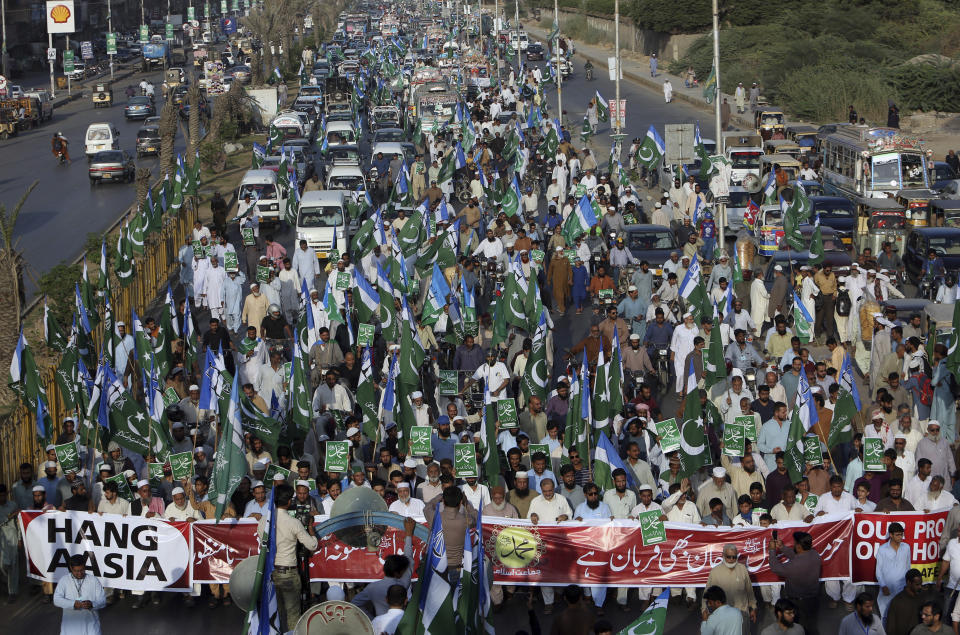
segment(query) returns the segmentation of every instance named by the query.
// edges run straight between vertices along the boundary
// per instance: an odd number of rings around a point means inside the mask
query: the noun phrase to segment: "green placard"
[[[313,478],[306,479],[309,484],[309,487],[310,491],[317,491],[317,486],[316,481],[314,478]]]
[[[130,487],[124,475],[122,473],[111,476],[103,481],[106,482],[113,482],[117,483],[119,493],[119,497],[124,499],[129,502],[133,502],[134,498],[133,492]]]
[[[723,441],[724,443],[723,453],[728,456],[742,457],[744,450],[744,427],[735,421],[726,425],[724,429]]]
[[[752,510],[751,522],[755,525],[759,525],[759,519],[761,515],[769,513],[768,509],[761,507],[754,507]]]
[[[193,251],[195,256],[199,256],[202,259],[204,256],[205,248],[200,240],[193,240],[192,245]]]
[[[256,242],[255,236],[253,228],[241,228],[242,244],[245,246],[254,246]]]
[[[585,195],[587,190],[586,186],[582,184],[578,184],[574,191],[573,195],[575,200],[579,200],[581,198]]]
[[[455,457],[454,462],[455,476],[458,478],[479,477],[476,460],[476,451],[474,443],[457,443],[455,446]]]
[[[75,68],[74,63],[74,52],[69,50],[64,52],[63,61],[64,73],[70,73],[74,72]]]
[[[192,22],[195,21],[195,8],[191,6],[187,7],[187,17],[188,21]]]
[[[626,214],[623,216],[624,224],[628,225],[633,224],[637,224],[638,222],[634,214]]]
[[[239,271],[239,267],[238,256],[235,251],[228,251],[224,253],[224,266],[225,270],[229,272],[234,271]]]
[[[149,481],[152,489],[158,489],[164,477],[163,466],[162,463],[149,463],[148,466]]]
[[[290,470],[271,463],[268,466],[264,478],[264,482],[268,487],[268,488],[273,486],[273,479],[276,474],[282,474],[286,482],[290,475]]]
[[[411,426],[410,450],[411,456],[428,456],[432,455],[432,447],[431,442],[432,428],[429,426]]]
[[[638,520],[641,530],[642,541],[644,546],[662,543],[667,539],[664,523],[659,519],[662,513],[659,509],[651,511],[643,512],[638,515]]]
[[[172,24],[168,23],[165,26],[165,39],[169,41],[174,40],[174,28]]]
[[[551,454],[548,444],[530,443],[529,446],[529,453],[531,457],[538,452],[542,452],[549,458]]]
[[[337,275],[335,283],[335,288],[338,290],[345,290],[351,288],[351,279],[352,277],[350,273],[345,271],[343,272],[337,272]]]
[[[459,392],[458,379],[458,372],[455,370],[444,370],[442,368],[439,372],[439,395],[454,395]]]
[[[743,416],[739,416],[734,419],[734,422],[742,426],[744,430],[744,438],[756,443],[758,441],[760,431],[758,422],[759,418],[751,415],[747,415]]]
[[[106,33],[106,50],[108,55],[114,55],[117,53],[116,38],[116,33]]]
[[[359,346],[371,346],[373,345],[375,329],[372,324],[360,324],[358,327],[358,334],[357,341]]]
[[[348,471],[349,461],[349,441],[326,441],[326,450],[324,466],[324,471],[331,472],[343,473]]]
[[[680,432],[675,419],[672,418],[667,420],[656,423],[657,434],[660,438],[660,442],[661,448],[664,454],[674,451],[680,448]]]
[[[543,250],[534,249],[531,253],[531,259],[538,264],[542,264],[544,260],[545,254]]]
[[[269,282],[270,278],[271,269],[269,266],[265,266],[257,265],[257,281],[263,283]]]
[[[813,514],[817,506],[819,498],[818,496],[813,494],[809,494],[807,498],[803,501],[805,506],[810,513]]]
[[[497,401],[497,416],[500,423],[500,430],[516,428],[518,425],[518,419],[515,398],[505,398]]]
[[[291,374],[292,366],[292,362],[285,362],[283,366],[283,377],[285,378],[285,382],[288,381]]]
[[[192,452],[181,452],[183,453],[171,454],[169,458],[174,480],[179,481],[183,479],[192,477],[194,473],[194,464]]]
[[[77,472],[80,468],[80,459],[78,450],[75,442],[71,442],[64,444],[55,446],[56,456],[61,468],[64,473],[72,471]]]
[[[571,264],[571,265],[575,263],[577,253],[575,249],[566,249],[563,253],[568,260]]]
[[[149,42],[149,29],[148,25],[140,25],[139,32],[139,36],[141,44]]]
[[[613,298],[613,289],[603,289],[598,291],[598,296],[600,299],[609,298]]]
[[[884,449],[882,440],[878,438],[863,438],[864,446],[864,471],[883,472],[886,468],[883,462]]]
[[[804,437],[804,461],[812,465],[823,465],[820,439],[815,435],[812,435]]]
[[[331,262],[335,262],[340,260],[340,249],[332,249],[327,252],[327,259]]]
[[[232,0],[231,3],[231,9],[234,13],[239,11],[239,1],[237,0]]]

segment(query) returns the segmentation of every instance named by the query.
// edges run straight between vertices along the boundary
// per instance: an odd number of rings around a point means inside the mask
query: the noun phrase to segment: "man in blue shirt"
[[[639,334],[642,340],[644,335],[646,310],[649,299],[641,299],[638,289],[634,284],[628,287],[628,295],[619,304],[617,308],[618,315],[622,317],[630,327],[632,333]]]
[[[710,586],[704,593],[704,598],[710,615],[701,627],[700,635],[741,635],[743,627],[743,619],[741,611],[726,603],[726,594],[720,586]]]
[[[655,321],[647,324],[644,342],[648,348],[648,352],[653,358],[653,354],[657,348],[669,348],[674,329],[672,325],[665,320],[664,312],[661,308],[657,308],[655,312]]]
[[[903,543],[905,532],[903,525],[897,522],[893,522],[888,527],[887,531],[889,538],[887,543],[879,547],[876,556],[876,577],[879,588],[876,607],[882,618],[887,618],[887,611],[891,601],[904,587],[906,583],[905,577],[911,566],[910,546]]]
[[[457,440],[451,433],[449,416],[441,415],[437,420],[437,431],[431,438],[432,455],[434,460],[438,462],[445,458],[454,461],[454,453]]]

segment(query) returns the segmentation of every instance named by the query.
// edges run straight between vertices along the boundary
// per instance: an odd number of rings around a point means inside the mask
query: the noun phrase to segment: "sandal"
[[[212,596],[208,602],[208,608],[213,609],[217,607],[218,605],[218,599],[214,596]]]

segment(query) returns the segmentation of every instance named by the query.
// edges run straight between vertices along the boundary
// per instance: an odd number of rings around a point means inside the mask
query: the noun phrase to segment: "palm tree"
[[[199,144],[201,128],[201,117],[200,106],[202,95],[201,90],[198,83],[192,83],[188,93],[188,102],[190,106],[190,110],[188,124],[188,140],[187,159],[191,163]]]
[[[178,114],[177,109],[172,100],[167,100],[161,112],[160,124],[159,127],[161,139],[160,164],[162,174],[173,176],[175,170],[175,141],[178,125]]]
[[[14,232],[17,220],[28,197],[39,182],[34,180],[11,211],[4,204],[0,203],[0,351],[3,351],[0,364],[4,368],[8,368],[19,337],[21,325],[21,313],[25,300],[25,290],[23,282],[23,271],[24,263],[22,255],[17,249],[14,239]],[[3,381],[0,385],[0,401],[7,402],[14,396],[12,392]]]

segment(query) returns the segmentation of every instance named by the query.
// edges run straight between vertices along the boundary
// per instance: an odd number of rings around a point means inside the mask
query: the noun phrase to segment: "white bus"
[[[930,187],[927,176],[925,151],[919,139],[902,134],[899,130],[888,128],[871,128],[863,126],[842,126],[823,140],[821,147],[823,184],[826,192],[851,197],[885,197],[902,189]]]

